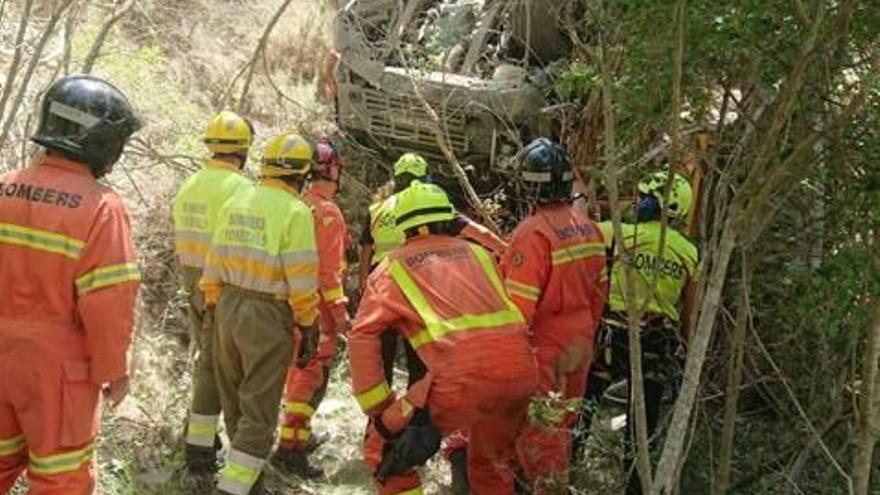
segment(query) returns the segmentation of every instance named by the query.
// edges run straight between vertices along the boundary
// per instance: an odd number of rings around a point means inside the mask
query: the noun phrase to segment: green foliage
[[[577,101],[585,99],[590,93],[601,87],[601,77],[596,67],[587,63],[575,61],[566,66],[555,67],[554,74],[555,88],[560,98],[567,101]]]
[[[159,46],[151,44],[136,44],[124,36],[112,35],[105,41],[95,67],[96,75],[108,77],[123,90],[138,110],[146,116],[148,133],[155,139],[165,141],[168,152],[198,156],[204,154],[204,148],[201,142],[201,131],[206,116],[205,111],[195,103],[182,82],[173,72],[168,54]],[[74,35],[72,42],[72,67],[79,66],[91,47],[99,27],[96,23],[91,23]]]

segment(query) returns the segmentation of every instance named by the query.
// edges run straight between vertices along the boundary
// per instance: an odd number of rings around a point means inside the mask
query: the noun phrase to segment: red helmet
[[[328,139],[320,138],[315,141],[314,161],[312,169],[313,174],[316,178],[338,182],[341,169],[344,165],[344,161],[339,155],[338,151]]]

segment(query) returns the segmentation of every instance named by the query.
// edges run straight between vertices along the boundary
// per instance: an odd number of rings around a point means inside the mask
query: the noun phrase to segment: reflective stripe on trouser
[[[191,412],[187,426],[186,443],[188,447],[204,448],[213,449],[215,445],[215,437],[217,433],[219,419],[219,415],[202,415]]]
[[[94,443],[98,422],[100,388],[90,381],[90,366],[84,355],[84,337],[74,329],[35,327],[22,320],[12,329],[0,327],[0,398],[0,449],[8,455],[0,456],[0,493],[6,493],[26,468],[30,495],[91,495],[95,490]],[[24,339],[15,335],[28,335]]]
[[[282,448],[291,448],[304,447],[308,442],[310,435],[310,420],[323,399],[328,385],[330,369],[337,351],[337,336],[333,327],[333,318],[323,307],[321,313],[321,335],[316,355],[303,369],[292,366],[289,370],[285,390],[285,403],[280,440]]]
[[[4,432],[0,437],[0,493],[7,493],[17,479],[27,466],[27,454],[26,443],[23,435],[19,434],[10,435]]]
[[[286,372],[291,363],[293,351],[293,316],[287,302],[228,286],[223,289],[216,308],[215,355],[215,369],[220,393],[223,412],[232,449],[248,453],[259,458],[267,458],[274,444]]]
[[[261,473],[265,460],[234,449],[230,451],[225,467],[220,471],[217,488],[219,491],[233,495],[248,495],[251,489],[256,483]]]
[[[193,372],[193,383],[191,413],[187,428],[186,442],[187,448],[196,450],[213,449],[218,420],[221,409],[220,398],[215,376],[213,350],[213,317],[204,313],[204,297],[198,286],[201,270],[184,266],[182,275],[184,288],[189,295],[188,299],[189,305],[188,309],[190,325],[191,337],[198,347]]]

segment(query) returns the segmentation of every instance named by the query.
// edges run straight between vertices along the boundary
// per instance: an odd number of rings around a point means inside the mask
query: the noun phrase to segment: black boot
[[[218,454],[222,451],[222,442],[219,436],[215,435],[214,447],[195,447],[188,444],[185,450],[185,457],[184,461],[187,474],[192,475],[201,475],[205,474],[212,475],[216,473],[224,465]]]
[[[310,479],[319,478],[325,476],[322,469],[310,465],[308,457],[309,451],[305,449],[279,449],[275,454],[272,462],[280,468],[303,479]]]
[[[214,488],[215,482],[215,474],[219,469],[216,453],[212,449],[198,450],[190,448],[186,450],[184,471],[181,479],[181,483],[186,489],[188,493],[195,495],[203,495],[210,494]]]
[[[464,449],[456,449],[450,456],[451,471],[452,479],[451,490],[454,495],[468,495],[470,492],[470,488],[468,476],[467,461],[467,451]]]

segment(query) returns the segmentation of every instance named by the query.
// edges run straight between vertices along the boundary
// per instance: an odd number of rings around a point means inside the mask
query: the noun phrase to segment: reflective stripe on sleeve
[[[83,241],[49,231],[34,229],[7,223],[0,223],[0,244],[8,244],[58,254],[76,260],[85,245]]]
[[[344,291],[341,286],[329,289],[322,289],[321,293],[324,301],[327,302],[331,302],[340,299],[344,297]]]
[[[383,380],[380,384],[370,389],[363,393],[356,395],[356,399],[363,411],[369,411],[390,397],[392,393],[389,384]]]
[[[287,278],[287,284],[289,291],[308,291],[317,290],[318,286],[317,278],[313,276],[305,276],[303,277]]]
[[[251,489],[256,482],[260,474],[265,461],[261,459],[237,450],[233,449],[230,454],[226,464],[220,472],[217,489],[233,495],[248,495]]]
[[[505,286],[510,294],[518,296],[531,301],[536,301],[540,298],[541,292],[540,288],[523,283],[510,279],[505,279]]]
[[[283,253],[280,255],[282,263],[285,265],[305,263],[305,264],[318,263],[317,253],[313,250],[304,250],[306,251],[289,252]]]
[[[140,271],[136,263],[121,263],[123,264],[112,265],[101,267],[86,273],[75,280],[78,295],[82,295],[92,291],[113,285],[131,281],[137,281],[141,279]]]
[[[4,439],[0,439],[0,457],[6,457],[18,453],[23,450],[26,444],[24,436],[20,435],[15,437]]]
[[[551,254],[553,266],[588,258],[592,256],[605,256],[605,247],[603,243],[599,242],[588,242],[554,250]]]
[[[91,462],[94,456],[94,444],[92,442],[82,449],[72,451],[59,454],[42,457],[30,452],[30,470],[34,473],[42,475],[52,475],[75,471]]]
[[[303,402],[287,402],[285,405],[285,412],[292,414],[294,414],[308,418],[312,417],[315,411],[314,407],[307,403]]]
[[[202,447],[213,447],[219,419],[219,415],[202,415],[193,413],[190,416],[187,428],[186,444]]]
[[[306,442],[310,439],[311,433],[309,428],[282,427],[280,436],[281,440],[286,441]]]

